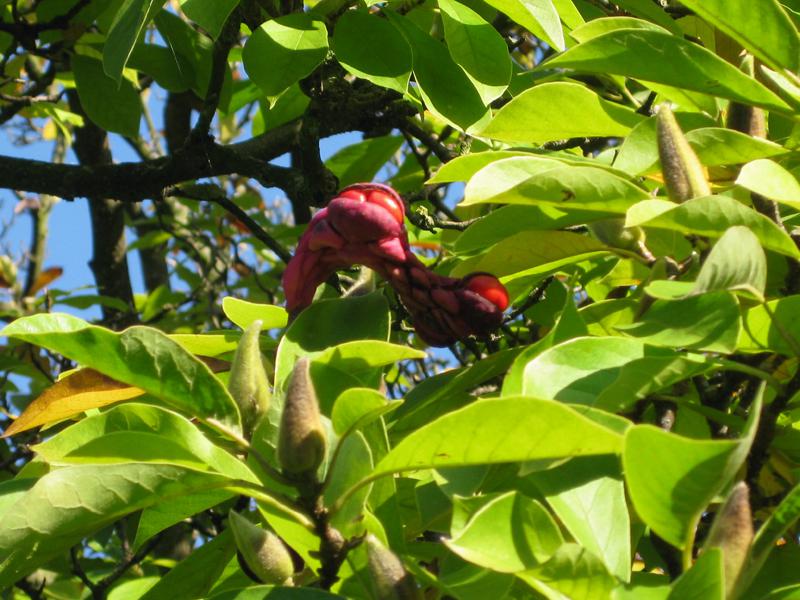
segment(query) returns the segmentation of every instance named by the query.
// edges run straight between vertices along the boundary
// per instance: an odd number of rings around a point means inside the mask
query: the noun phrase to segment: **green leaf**
[[[506,142],[539,143],[566,138],[596,136],[624,136],[644,118],[629,108],[607,101],[585,86],[566,82],[553,82],[537,85],[517,96],[499,110],[486,128],[481,131],[482,136]],[[559,110],[554,112],[552,106],[558,106]]]
[[[363,10],[348,10],[337,20],[333,37],[333,48],[337,58],[344,68],[354,75],[367,80],[379,86],[395,90],[402,94],[406,93],[413,63],[412,50],[405,38],[391,22]]]
[[[186,77],[191,76],[191,89],[201,98],[205,96],[209,84],[213,59],[212,54],[213,42],[206,36],[193,29],[186,21],[170,11],[162,10],[155,16],[155,23],[169,50],[175,56],[174,60]],[[225,107],[225,96],[226,86],[224,86],[220,105]],[[190,67],[185,70],[185,64]]]
[[[429,179],[426,183],[443,183],[461,181],[467,181],[476,173],[481,169],[491,163],[501,159],[522,156],[530,156],[530,152],[518,151],[484,151],[465,154],[457,157],[439,167],[434,176]]]
[[[661,200],[647,200],[632,207],[627,211],[626,227],[638,226],[672,230],[687,234],[701,235],[717,238],[733,226],[743,226],[750,229],[756,236],[764,248],[795,258],[800,258],[800,253],[791,238],[770,219],[728,196],[708,196],[689,200],[679,205]]]
[[[361,432],[356,432],[342,440],[337,448],[335,461],[331,463],[331,468],[326,477],[328,484],[323,494],[325,505],[330,506],[348,489],[370,474],[373,467],[373,458],[369,445]],[[331,522],[344,536],[348,537],[364,532],[363,514],[370,491],[370,486],[365,486],[356,493],[350,496],[333,517]]]
[[[204,467],[237,479],[258,483],[258,479],[244,463],[212,443],[187,419],[173,412],[153,405],[128,403],[86,418],[34,447],[38,455],[51,464],[135,462],[187,462],[183,466],[199,469]]]
[[[86,323],[69,315],[42,314],[18,319],[2,329],[2,335],[40,345],[121,382],[141,388],[172,407],[191,415],[216,418],[235,428],[241,427],[238,408],[225,387],[206,365],[160,331],[147,327],[135,326],[118,333]]]
[[[189,556],[180,561],[165,575],[161,577],[156,585],[152,587],[139,600],[178,600],[184,598],[198,598],[207,597],[209,591],[220,576],[228,562],[236,555],[236,546],[231,529],[226,529],[213,539],[194,549]]]
[[[106,75],[100,61],[83,55],[72,55],[71,62],[75,82],[82,107],[91,121],[103,129],[131,137],[138,136],[142,107],[138,92],[130,81],[124,78],[117,83]]]
[[[182,0],[181,9],[184,14],[208,32],[215,40],[219,35],[225,22],[235,7],[238,5],[240,0],[216,0],[212,3],[205,0]]]
[[[800,308],[800,296],[795,295],[773,300],[764,305],[754,307],[747,311],[743,320],[743,327],[738,344],[739,350],[750,352],[774,351],[787,355],[800,355],[800,321],[796,317]]]
[[[340,188],[355,183],[372,180],[378,172],[398,151],[402,145],[404,139],[400,136],[383,136],[366,140],[345,147],[336,152],[332,157],[325,161],[326,167],[332,171],[338,178]]]
[[[106,42],[103,46],[103,71],[118,84],[121,84],[122,73],[134,47],[148,23],[161,8],[165,4],[165,0],[126,0],[117,12],[115,18],[107,35]]]
[[[247,329],[252,322],[256,320],[261,320],[262,324],[261,331],[285,327],[288,321],[288,315],[286,311],[283,307],[265,304],[254,303],[242,300],[232,297],[225,297],[222,301],[222,307],[225,314],[232,322],[243,330]]]
[[[0,526],[0,587],[5,588],[53,558],[65,552],[83,537],[113,523],[123,516],[157,503],[201,491],[224,487],[233,482],[225,476],[168,465],[127,463],[108,465],[76,465],[55,470],[45,475],[7,511]]]
[[[559,548],[551,559],[544,564],[527,571],[515,575],[549,600],[562,600],[566,598],[573,600],[610,600],[613,588],[617,586],[617,582],[598,558],[586,549],[576,544],[568,543]]]
[[[225,332],[201,334],[170,334],[169,337],[189,352],[193,354],[208,357],[214,357],[231,352],[235,351],[241,338],[241,333],[234,331],[223,331]]]
[[[722,551],[718,548],[712,548],[703,552],[692,567],[674,582],[668,600],[724,600],[726,596],[725,589],[724,565]]]
[[[747,227],[736,226],[727,230],[714,246],[704,262],[692,292],[694,294],[701,294],[720,290],[743,291],[763,301],[767,280],[767,259],[758,239]]]
[[[666,33],[657,31],[624,29],[608,32],[570,49],[543,64],[541,68],[570,68],[583,72],[621,75],[646,82],[651,81],[696,91],[786,113],[791,109],[777,96],[764,86],[718,56],[696,44]]]
[[[607,457],[586,457],[571,460],[564,464],[553,468],[535,472],[528,476],[544,496],[559,520],[581,546],[603,561],[608,571],[623,581],[630,581],[631,559],[630,522],[618,460]]]
[[[735,350],[740,333],[741,325],[739,306],[732,293],[725,291],[717,291],[675,300],[657,300],[638,321],[628,325],[619,325],[617,329],[646,343],[670,348],[683,347],[712,352],[730,353]]]
[[[345,598],[343,596],[337,595],[321,590],[309,587],[288,587],[264,585],[256,585],[245,588],[224,591],[210,596],[208,600],[333,600]]]
[[[666,31],[663,27],[649,21],[632,17],[622,16],[617,17],[605,17],[591,20],[571,31],[569,35],[579,43],[583,43],[593,38],[608,32],[620,29],[644,29],[658,31]]]
[[[523,461],[545,458],[616,453],[620,450],[620,436],[560,403],[527,397],[507,397],[498,399],[483,399],[441,417],[408,435],[380,461],[373,472],[373,476],[418,469]]]
[[[277,98],[290,86],[311,73],[324,59],[328,50],[327,30],[323,21],[317,20],[307,13],[294,13],[266,21],[250,36],[244,47],[242,54],[243,63],[248,75],[262,90],[269,98]]]
[[[735,40],[767,64],[777,69],[785,68],[791,71],[797,71],[800,66],[800,40],[797,31],[789,17],[779,3],[775,0],[765,0],[755,3],[748,0],[687,0],[681,3]]]
[[[565,48],[563,33],[559,15],[554,6],[552,0],[487,0],[487,4],[506,14],[511,20],[524,27],[535,36],[543,40],[550,46],[559,51]]]
[[[413,21],[392,11],[387,11],[388,20],[400,30],[413,52],[413,66],[415,78],[426,107],[433,113],[461,130],[480,129],[490,114],[472,82],[465,72],[453,61],[445,45],[436,40],[418,27]]]
[[[484,103],[488,104],[503,94],[507,87],[512,75],[511,61],[506,43],[496,29],[470,8],[452,0],[438,0],[448,49],[453,59],[466,73],[475,86]]]
[[[379,292],[363,296],[342,298],[315,302],[301,313],[288,328],[279,346],[276,361],[275,382],[276,392],[274,400],[281,396],[284,384],[298,359],[351,340],[387,340],[389,336],[389,310],[385,299]],[[278,403],[273,401],[271,408]]]
[[[623,454],[623,466],[629,494],[637,513],[658,535],[679,549],[684,549],[692,542],[698,521],[712,499],[726,487],[745,460],[755,435],[764,389],[762,385],[750,409],[748,419],[742,438],[736,441],[690,440],[649,425],[637,425],[627,430]]]
[[[382,415],[398,408],[402,400],[388,401],[384,395],[377,391],[369,388],[350,388],[341,394],[336,400],[332,410],[331,418],[334,429],[338,436],[343,436],[350,432],[364,427]]]
[[[607,215],[588,211],[572,210],[564,211],[553,205],[534,206],[520,205],[510,205],[496,209],[473,224],[456,239],[453,250],[458,254],[470,254],[499,242],[524,231],[539,231],[544,235],[563,232],[545,230],[557,230],[574,225],[588,223]]]
[[[450,550],[469,562],[500,572],[512,573],[532,567],[547,560],[563,542],[558,526],[541,504],[515,491],[511,491],[491,499],[472,514],[468,522],[459,527],[455,522],[450,539],[444,542]]]
[[[736,184],[772,200],[785,204],[795,209],[800,209],[800,185],[794,175],[778,164],[766,159],[753,161],[743,166],[736,180]]]
[[[623,410],[654,392],[669,386],[704,368],[702,360],[692,360],[670,349],[662,349],[645,345],[642,341],[618,337],[582,337],[568,340],[545,350],[526,364],[522,374],[522,393],[567,403],[585,405],[613,411]]]
[[[568,264],[573,264],[594,256],[601,255],[608,252],[607,247],[590,236],[561,231],[524,231],[513,235],[494,245],[474,261],[465,261],[453,269],[451,275],[462,276],[469,272],[476,271],[489,272],[499,277],[510,276],[518,277],[548,272]]]
[[[524,204],[533,205],[556,205],[562,210],[572,209],[589,210],[611,214],[622,214],[635,203],[648,197],[647,192],[630,182],[605,170],[593,167],[565,165],[553,160],[535,157],[514,157],[491,163],[473,176],[466,186],[465,197],[459,206],[467,206],[480,203]]]

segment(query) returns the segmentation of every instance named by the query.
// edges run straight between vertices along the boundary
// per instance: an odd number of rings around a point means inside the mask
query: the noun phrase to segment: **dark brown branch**
[[[438,138],[426,131],[411,119],[408,119],[399,126],[401,130],[417,139],[431,151],[443,163],[448,162],[457,156],[457,154],[448,149]]]

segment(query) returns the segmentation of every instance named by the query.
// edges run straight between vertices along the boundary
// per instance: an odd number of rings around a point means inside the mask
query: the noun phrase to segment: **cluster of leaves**
[[[0,6],[0,48],[3,52],[0,121],[18,127],[20,139],[56,139],[52,164],[0,156],[0,185],[27,193],[20,205],[37,224],[24,282],[10,257],[0,261],[7,324],[3,407],[10,414],[48,386],[5,431],[15,439],[0,447],[0,587],[11,597],[327,598],[449,597],[458,598],[786,598],[799,591],[797,518],[800,514],[800,321],[800,256],[797,116],[800,112],[800,4],[789,0],[494,0],[399,2],[203,0],[13,0]],[[352,294],[325,285],[317,301],[288,326],[277,281],[300,227],[286,227],[285,212],[299,225],[340,186],[380,174],[406,196],[415,244],[434,251],[425,260],[452,277],[483,270],[501,277],[515,302],[498,335],[451,347],[459,367],[440,371],[442,356],[421,350],[396,298],[385,288],[363,295],[369,277],[340,277]],[[47,218],[56,198],[88,197],[92,212],[97,296],[42,292],[49,276],[42,266]],[[290,373],[301,358],[309,358],[328,450],[315,476],[298,482],[280,471],[280,425]],[[259,320],[270,408],[254,429],[242,424],[241,383],[229,364],[245,330]],[[263,585],[234,510],[292,551],[293,576]],[[137,233],[149,293],[133,296],[124,251],[125,224]],[[105,327],[49,310],[52,303],[102,304]],[[323,163],[319,140],[347,130],[366,136]],[[107,132],[123,135],[142,159],[139,163],[112,164]],[[257,182],[283,189],[291,206],[267,211]],[[150,94],[166,93],[163,135],[152,122]],[[443,200],[462,185],[463,197],[454,211]],[[81,166],[61,164],[71,143]],[[257,302],[220,298],[233,291]],[[32,394],[15,392],[27,376]]]

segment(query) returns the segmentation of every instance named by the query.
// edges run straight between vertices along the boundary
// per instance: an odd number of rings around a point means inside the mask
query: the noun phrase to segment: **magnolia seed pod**
[[[234,356],[231,368],[228,388],[239,408],[242,418],[244,434],[249,439],[258,422],[267,409],[271,398],[269,381],[262,362],[259,340],[262,324],[262,320],[256,320],[244,331]]]
[[[669,198],[674,201],[681,202],[697,197],[710,195],[711,191],[702,165],[688,142],[669,107],[662,104],[657,113],[657,134],[658,148],[664,181]]]
[[[739,482],[734,486],[725,502],[720,508],[715,517],[704,546],[704,550],[716,547],[721,549],[724,567],[726,591],[726,597],[731,597],[748,556],[750,547],[754,536],[748,486],[745,482]]]
[[[767,137],[765,113],[763,109],[735,102],[730,102],[728,108],[726,119],[726,127],[746,134],[754,137],[763,138]],[[751,77],[755,75],[754,57],[748,54],[743,59],[741,63],[740,68],[743,72]]]
[[[368,534],[365,540],[368,558],[368,565],[372,578],[372,586],[375,598],[379,600],[415,600],[423,598],[421,592],[413,578],[406,570],[402,562],[392,551],[387,548],[373,534]]]
[[[233,532],[237,548],[244,562],[253,574],[264,583],[273,584],[292,585],[291,579],[294,569],[291,554],[280,538],[274,532],[262,528],[251,522],[245,517],[231,510],[229,514],[229,524]]]
[[[310,373],[310,362],[308,358],[301,358],[295,365],[289,380],[280,424],[277,451],[278,460],[284,473],[302,478],[312,478],[323,460],[326,452],[326,434],[321,420],[318,401]]]

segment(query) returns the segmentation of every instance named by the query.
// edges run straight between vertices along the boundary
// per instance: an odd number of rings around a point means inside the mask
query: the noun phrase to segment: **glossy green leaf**
[[[328,348],[313,360],[317,363],[325,364],[344,372],[355,376],[378,367],[389,365],[402,360],[423,359],[427,356],[425,352],[410,347],[377,340],[357,340],[342,343]]]
[[[373,467],[373,458],[369,445],[361,432],[356,432],[342,440],[336,451],[336,456],[326,480],[328,484],[323,495],[326,506],[330,506],[348,489],[370,474]],[[332,520],[332,525],[348,537],[364,532],[363,514],[370,491],[370,486],[365,486],[351,496],[336,513]]]
[[[513,21],[527,29],[535,36],[543,40],[552,47],[558,50],[563,50],[565,46],[562,28],[559,15],[552,0],[487,0],[489,5],[504,13]]]
[[[469,272],[476,271],[488,272],[500,277],[530,275],[542,272],[546,272],[608,252],[608,248],[597,240],[588,236],[562,231],[523,231],[500,241],[475,260],[462,263],[452,270],[453,276],[462,276]]]
[[[248,38],[242,53],[242,59],[248,75],[262,90],[269,98],[276,98],[292,85],[312,72],[324,59],[328,50],[328,38],[324,23],[305,13],[294,13],[266,21]]]
[[[413,52],[413,65],[414,75],[426,107],[434,114],[454,125],[457,129],[466,130],[482,127],[484,121],[490,115],[478,92],[469,77],[452,59],[445,45],[436,40],[418,27],[413,21],[390,10],[387,14],[390,22],[400,30]]]
[[[757,299],[763,299],[767,281],[767,259],[757,237],[746,227],[736,226],[727,230],[714,246],[704,262],[692,292],[699,294],[721,290],[742,291],[753,296]]]
[[[186,414],[218,419],[236,428],[241,427],[238,408],[225,387],[205,364],[190,354],[166,335],[155,329],[139,326],[129,328],[120,333],[94,326],[74,317],[56,314],[41,314],[16,320],[2,330],[2,335],[40,345],[121,382],[140,388]]]
[[[103,47],[103,69],[106,74],[120,85],[123,71],[134,47],[149,22],[164,4],[166,0],[127,0],[119,9],[108,33],[106,41]]]
[[[484,103],[488,104],[503,94],[511,78],[511,61],[506,43],[496,29],[470,8],[453,0],[438,0],[448,50],[452,58],[467,74],[475,86]]]
[[[743,226],[749,228],[756,236],[764,248],[795,258],[800,257],[800,253],[791,238],[770,219],[728,196],[709,196],[689,200],[679,205],[661,200],[649,200],[633,206],[627,213],[626,227],[638,226],[660,228],[674,230],[686,234],[703,235],[716,238],[733,226]]]
[[[362,10],[351,10],[346,12],[337,20],[333,38],[333,48],[339,62],[351,73],[382,87],[393,89],[403,94],[407,91],[413,60],[411,48],[403,35],[387,20]]]
[[[340,437],[349,432],[364,427],[382,415],[398,408],[402,401],[388,401],[384,395],[377,391],[369,388],[352,388],[347,390],[338,397],[333,407],[331,417],[334,430]]]
[[[596,220],[607,215],[588,211],[572,210],[564,211],[553,205],[534,206],[520,205],[510,205],[496,209],[473,224],[456,239],[454,249],[457,254],[471,254],[477,250],[491,246],[524,231],[538,231],[543,234],[562,232],[546,230],[555,230]]]
[[[481,131],[481,135],[506,142],[539,143],[566,138],[596,136],[624,136],[644,118],[630,109],[602,98],[586,86],[565,82],[554,82],[537,85],[517,96],[499,110],[486,128]],[[560,109],[554,113],[553,106]]]
[[[783,112],[790,112],[788,105],[764,86],[718,56],[696,44],[664,32],[644,30],[623,29],[609,32],[570,49],[543,64],[544,68],[569,68],[584,72],[622,75],[631,78],[679,87]]]
[[[684,5],[734,39],[760,59],[776,69],[785,68],[791,71],[797,71],[800,66],[800,40],[797,30],[779,2],[775,0],[762,0],[758,2],[747,0],[687,0]]]
[[[608,571],[602,561],[586,549],[576,544],[568,543],[559,548],[551,559],[538,567],[516,574],[516,576],[549,600],[561,600],[565,598],[572,600],[599,600],[610,599],[613,588],[617,586],[617,581]]]
[[[429,179],[427,183],[443,183],[468,180],[481,169],[489,164],[498,160],[520,156],[530,156],[530,152],[519,151],[503,150],[501,151],[487,151],[461,155],[444,164],[439,167],[434,176]]]
[[[645,345],[642,341],[618,337],[581,337],[566,341],[542,352],[526,364],[522,373],[522,393],[569,403],[592,406],[611,411],[623,410],[652,393],[669,386],[705,368],[702,360],[693,360],[670,349],[662,349]]]
[[[194,73],[192,65],[181,55],[177,54],[166,47],[152,44],[138,43],[134,47],[128,59],[127,66],[131,68],[151,76],[161,87],[171,92],[182,92],[191,89],[194,80]],[[164,242],[172,237],[165,231],[156,231],[152,237],[146,236],[139,238],[127,247],[128,251],[145,246],[144,243],[149,243],[149,239],[165,236]]]
[[[340,187],[344,187],[357,182],[371,181],[383,166],[396,155],[403,142],[403,138],[399,136],[384,136],[365,140],[361,142],[344,147],[325,162],[326,167],[332,171],[338,178]]]
[[[83,55],[75,55],[70,59],[75,78],[75,82],[82,107],[91,121],[103,129],[131,137],[138,136],[142,108],[138,92],[130,81],[124,78],[117,82],[106,75],[100,61]]]
[[[692,567],[674,582],[668,600],[724,600],[726,596],[725,591],[724,566],[722,552],[716,547],[703,552]]]
[[[212,53],[213,42],[206,36],[197,31],[188,23],[177,15],[167,10],[162,10],[155,17],[154,21],[170,52],[174,54],[179,67],[184,71],[184,64],[190,67],[184,75],[192,77],[191,89],[200,97],[204,97],[210,81],[213,58]],[[223,86],[220,102],[221,106],[225,106],[226,85]]]
[[[274,401],[280,397],[284,385],[297,359],[342,343],[355,340],[387,340],[389,336],[389,314],[387,302],[381,294],[375,293],[370,295],[319,301],[314,303],[302,312],[288,328],[279,346],[276,361],[275,385],[276,389]],[[279,403],[278,401],[271,403],[270,412]]]
[[[671,544],[681,549],[691,542],[699,519],[711,500],[727,486],[746,458],[755,435],[763,396],[763,385],[750,408],[750,413],[742,437],[735,441],[691,440],[649,425],[637,425],[627,430],[623,455],[623,465],[627,487],[637,513],[657,534]]]
[[[578,543],[592,554],[602,560],[608,571],[624,582],[629,580],[631,567],[630,519],[626,502],[624,488],[617,459],[608,457],[585,457],[571,460],[562,465],[549,469],[535,472],[529,475],[560,521]]]
[[[526,397],[507,397],[499,399],[483,399],[445,415],[411,433],[389,452],[376,466],[373,476],[415,469],[497,463],[572,456],[617,453],[621,447],[619,435],[595,423],[567,406],[556,402]]]
[[[262,320],[262,331],[277,328],[285,327],[288,321],[288,315],[285,308],[273,305],[254,303],[242,300],[232,297],[224,297],[222,303],[222,307],[225,314],[232,322],[244,331],[254,320]]]
[[[344,597],[321,590],[309,587],[289,587],[265,585],[254,585],[246,588],[228,590],[210,596],[208,600],[332,600],[341,599]]]
[[[226,529],[214,538],[193,550],[189,556],[178,563],[140,598],[143,600],[175,600],[183,598],[196,598],[207,597],[209,591],[222,573],[226,565],[236,555],[236,546],[231,529]]]
[[[0,527],[0,586],[6,587],[53,558],[65,552],[84,536],[111,524],[123,516],[171,498],[206,490],[224,487],[232,482],[226,476],[169,465],[128,463],[107,465],[75,465],[55,470],[44,476],[8,510]]]
[[[713,352],[729,353],[735,350],[740,333],[741,325],[738,302],[729,291],[717,291],[675,300],[658,300],[635,322],[629,325],[620,325],[618,329],[646,343],[666,347],[682,347]]]
[[[772,351],[788,355],[795,355],[800,356],[800,320],[796,319],[800,308],[800,296],[793,295],[770,301],[765,305],[759,305],[748,310],[744,316],[742,332],[738,344],[739,349],[748,352]]]
[[[615,17],[605,17],[591,20],[570,32],[570,37],[581,43],[608,32],[620,29],[643,29],[659,31],[666,31],[662,27],[649,21],[627,16],[619,16]]]
[[[169,334],[170,338],[192,354],[209,357],[214,357],[231,352],[236,351],[242,333],[234,331],[225,331],[225,332],[201,334]]]
[[[215,40],[219,35],[225,22],[235,7],[239,4],[240,0],[214,0],[214,2],[208,2],[205,0],[182,0],[181,9],[187,17],[199,25],[209,33]]]
[[[474,513],[466,524],[451,532],[451,538],[445,542],[449,549],[467,561],[496,571],[512,573],[529,568],[547,560],[564,541],[556,523],[541,504],[517,492],[508,492],[489,501]]]
[[[231,477],[258,483],[258,479],[244,463],[211,442],[188,419],[173,412],[153,405],[130,403],[113,407],[105,412],[88,417],[34,447],[36,453],[50,464],[136,462],[185,462],[185,466],[198,469],[206,468]]]
[[[635,203],[648,197],[647,192],[630,182],[605,170],[588,166],[567,166],[551,160],[535,157],[514,157],[491,163],[469,179],[461,206],[483,203],[546,205],[556,205],[562,210],[576,209],[603,212],[610,214],[622,214]]]
[[[800,184],[793,174],[775,162],[765,159],[760,159],[749,163],[743,166],[736,180],[737,184],[751,191],[770,199],[787,205],[795,209],[800,209]]]

